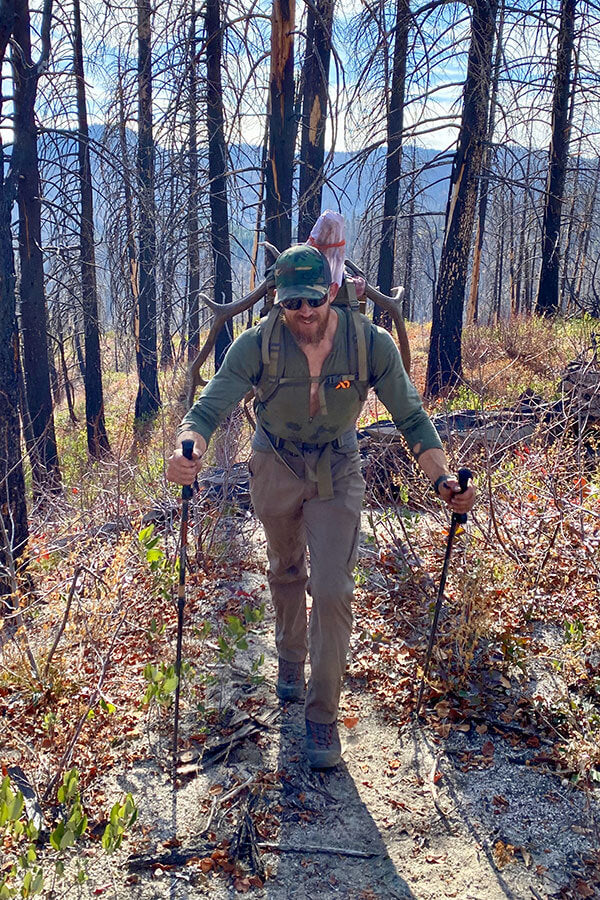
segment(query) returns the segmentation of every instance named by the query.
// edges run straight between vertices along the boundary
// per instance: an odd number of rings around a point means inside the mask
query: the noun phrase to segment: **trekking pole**
[[[416,710],[416,716],[419,716],[425,684],[428,675],[437,626],[442,604],[451,552],[457,526],[467,523],[467,513],[453,513],[446,547],[445,555],[431,629],[425,664],[421,681]],[[468,486],[468,482],[473,476],[469,469],[463,468],[458,471],[458,480],[460,487],[460,493],[464,493]]]
[[[173,778],[175,779],[177,770],[178,750],[179,703],[180,693],[183,622],[185,597],[186,552],[189,511],[189,501],[193,495],[192,485],[183,485],[182,490],[182,504],[180,538],[179,573],[177,608],[178,621],[177,626],[177,644],[175,670],[176,680],[174,719],[173,752]],[[182,452],[184,457],[191,460],[193,455],[194,440],[182,440]]]

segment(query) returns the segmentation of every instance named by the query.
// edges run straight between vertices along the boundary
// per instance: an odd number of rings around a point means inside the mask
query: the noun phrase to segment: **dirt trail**
[[[231,673],[224,687],[228,703],[272,724],[258,729],[217,763],[195,769],[193,760],[176,795],[167,773],[153,759],[137,760],[106,784],[107,795],[131,790],[140,808],[140,830],[120,858],[123,867],[105,881],[106,895],[143,900],[234,897],[246,892],[256,898],[311,898],[338,897],[356,900],[391,898],[486,900],[598,896],[587,861],[599,843],[600,805],[535,761],[540,751],[522,744],[514,748],[503,734],[453,731],[444,739],[414,720],[400,729],[386,721],[350,665],[340,713],[343,754],[343,763],[331,772],[315,773],[306,764],[303,753],[304,718],[302,704],[279,705],[273,689],[276,669],[272,613],[267,603],[267,616],[236,665],[244,670],[258,654],[265,653],[265,683],[253,687]],[[260,847],[261,861],[267,876],[262,888],[227,875],[213,852],[223,839],[234,840],[247,808],[259,844],[276,844],[282,851]],[[244,573],[241,586],[260,597],[265,575]],[[182,720],[182,734],[192,734],[197,724],[189,710]],[[90,858],[94,886],[103,886],[102,875]],[[226,585],[212,602],[225,604],[232,587]],[[143,860],[127,869],[127,854],[133,851]],[[168,738],[165,734],[157,751],[168,759]]]

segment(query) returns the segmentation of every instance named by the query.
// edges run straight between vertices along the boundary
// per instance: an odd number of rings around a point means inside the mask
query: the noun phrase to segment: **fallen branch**
[[[200,836],[206,834],[209,830],[217,810],[219,806],[235,797],[251,784],[254,779],[254,776],[250,776],[246,781],[233,788],[221,797],[215,797],[213,799],[207,820],[203,828],[200,832]]]
[[[224,758],[239,744],[247,738],[260,733],[262,729],[269,729],[280,715],[280,710],[276,709],[267,714],[264,718],[252,717],[250,722],[246,721],[243,723],[230,735],[211,746],[205,748],[202,757],[202,764],[204,768],[212,765]]]
[[[382,854],[374,851],[372,852],[361,851],[348,848],[320,847],[308,845],[301,847],[283,844],[278,844],[267,842],[259,842],[257,845],[259,849],[264,850],[286,853],[299,853],[305,855],[317,854],[334,855],[339,855],[364,859],[369,859],[381,856]]]
[[[434,806],[444,825],[449,832],[449,833],[453,833],[446,815],[439,802],[436,781],[436,776],[440,759],[437,755],[429,775],[428,783]]]
[[[47,678],[51,661],[56,650],[67,623],[70,610],[75,593],[77,581],[82,570],[82,566],[77,566],[74,573],[68,595],[65,609],[62,621],[52,646],[47,657],[42,677],[45,682]]]

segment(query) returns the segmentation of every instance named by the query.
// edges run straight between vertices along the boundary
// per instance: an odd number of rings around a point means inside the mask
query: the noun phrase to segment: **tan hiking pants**
[[[314,471],[319,451],[306,452],[302,458],[282,450],[280,459],[274,451],[254,451],[249,465],[251,477],[250,490],[254,509],[266,532],[269,565],[268,578],[276,615],[276,645],[279,656],[291,662],[303,662],[309,649],[311,668],[306,703],[306,717],[315,722],[330,723],[336,719],[352,624],[353,572],[356,560],[364,486],[358,451],[344,453],[332,450],[333,500],[318,500],[316,483],[310,479],[304,461]],[[312,607],[308,629],[306,603],[307,568],[306,551],[307,545],[310,559],[310,588]]]

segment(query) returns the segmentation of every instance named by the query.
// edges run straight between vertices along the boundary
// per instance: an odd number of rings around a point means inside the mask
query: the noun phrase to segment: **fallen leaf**
[[[214,784],[208,789],[208,793],[214,796],[221,794],[223,791],[223,785],[219,784]]]
[[[433,730],[442,738],[447,738],[449,735],[452,727],[450,723],[440,723],[433,726]]]
[[[487,757],[490,758],[494,756],[494,744],[489,740],[482,745],[482,754]]]
[[[357,725],[359,718],[355,716],[348,716],[343,719],[343,723],[347,729],[351,729]]]
[[[488,726],[484,724],[483,724],[476,726],[476,732],[481,735],[487,734],[488,730]]]
[[[577,892],[580,897],[588,898],[592,898],[596,896],[595,889],[586,882],[580,879],[576,883],[576,888]]]
[[[470,723],[462,723],[454,726],[455,730],[465,733],[469,732],[471,727]]]
[[[505,844],[501,840],[497,840],[492,850],[495,863],[498,869],[502,869],[503,868],[514,860],[515,851],[515,847],[509,844]]]
[[[439,718],[444,718],[448,715],[450,708],[450,704],[446,699],[437,703],[434,708],[436,713]]]
[[[163,842],[164,849],[165,848],[181,847],[182,841],[175,837],[173,837]]]

